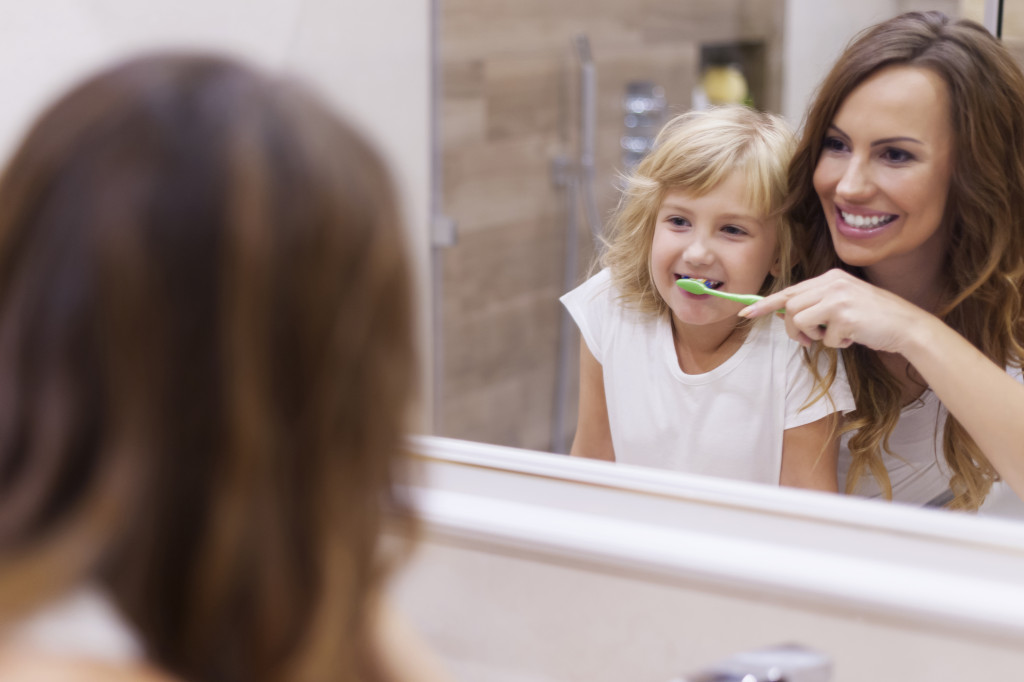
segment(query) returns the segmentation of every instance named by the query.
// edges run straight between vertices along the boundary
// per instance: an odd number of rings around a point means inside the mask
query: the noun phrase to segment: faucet
[[[821,653],[796,644],[786,644],[764,649],[739,653],[702,670],[674,679],[670,682],[830,682],[832,667],[830,659]]]

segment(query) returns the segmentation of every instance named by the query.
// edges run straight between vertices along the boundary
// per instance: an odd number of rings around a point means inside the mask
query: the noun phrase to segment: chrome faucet
[[[671,682],[829,682],[831,678],[832,666],[829,658],[819,652],[798,645],[788,644],[765,649],[745,652],[734,655],[707,668],[672,680]]]

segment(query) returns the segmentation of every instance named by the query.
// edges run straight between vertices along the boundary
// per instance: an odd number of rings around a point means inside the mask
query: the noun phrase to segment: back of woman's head
[[[640,310],[657,314],[667,310],[667,306],[657,293],[650,270],[651,250],[657,215],[666,194],[677,189],[697,197],[706,195],[734,173],[741,173],[749,207],[767,220],[776,222],[779,249],[781,281],[788,281],[791,241],[789,228],[780,218],[786,187],[786,172],[795,143],[792,131],[781,117],[740,105],[732,105],[681,114],[666,123],[658,135],[652,150],[624,180],[624,191],[608,237],[608,247],[603,259],[625,300]],[[776,290],[781,282],[769,274],[760,293]]]
[[[159,663],[191,680],[355,679],[356,673],[367,601],[382,576],[376,540],[389,499],[401,511],[392,489],[415,369],[410,273],[390,178],[377,154],[303,87],[214,56],[160,55],[132,60],[87,80],[50,107],[31,129],[0,181],[0,430],[0,598],[20,608],[69,583],[92,577],[105,581]]]

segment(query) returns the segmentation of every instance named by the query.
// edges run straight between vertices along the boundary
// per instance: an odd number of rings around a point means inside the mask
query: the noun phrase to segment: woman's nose
[[[851,159],[844,169],[836,188],[837,194],[847,199],[854,200],[864,199],[870,196],[874,190],[874,185],[868,167],[863,161],[856,159]]]

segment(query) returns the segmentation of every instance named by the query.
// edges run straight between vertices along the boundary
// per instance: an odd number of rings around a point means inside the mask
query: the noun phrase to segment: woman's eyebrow
[[[896,137],[885,138],[877,140],[871,142],[871,146],[875,146],[887,144],[891,144],[897,142],[907,142],[924,145],[924,142],[916,138],[908,136],[894,136]],[[829,124],[829,128],[834,130],[846,139],[850,139],[850,136],[840,128],[834,124]]]

